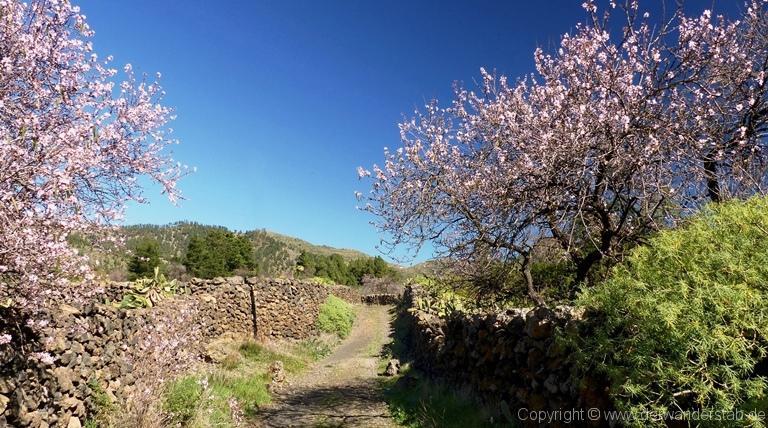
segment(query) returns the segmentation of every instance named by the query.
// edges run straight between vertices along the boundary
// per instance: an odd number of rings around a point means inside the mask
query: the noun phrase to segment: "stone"
[[[4,395],[0,394],[0,415],[2,415],[5,411],[10,400],[9,398]]]
[[[58,314],[66,317],[74,315],[78,315],[81,313],[80,310],[70,305],[66,304],[62,304],[59,306],[59,310]]]
[[[40,426],[43,422],[44,413],[39,410],[34,411],[26,413],[20,415],[20,419],[24,425],[36,427]]]
[[[546,379],[543,385],[544,387],[550,394],[554,394],[558,393],[559,389],[558,381],[555,375],[554,374],[550,374]]]
[[[15,390],[15,386],[14,382],[10,379],[6,378],[0,378],[0,394],[8,394],[14,391]]]
[[[69,392],[74,390],[74,386],[73,382],[74,376],[74,372],[72,369],[65,367],[57,367],[54,371],[58,386],[65,392]]]
[[[197,296],[202,301],[206,303],[212,304],[216,304],[217,300],[215,297],[210,294],[206,293],[203,293]]]
[[[65,352],[59,357],[59,360],[63,365],[68,366],[75,361],[76,357],[76,353],[70,350]]]
[[[229,284],[240,285],[244,284],[244,278],[241,276],[234,276],[230,277],[227,277],[226,280]]]
[[[400,361],[397,359],[390,359],[386,367],[384,374],[387,376],[394,376],[398,374],[400,369]]]
[[[82,428],[82,426],[79,418],[75,416],[71,416],[67,424],[67,428]]]
[[[75,353],[78,354],[85,352],[84,346],[81,343],[77,342],[73,342],[70,347],[70,350]]]
[[[269,367],[269,372],[271,376],[271,381],[269,387],[270,392],[277,392],[281,390],[285,382],[286,378],[283,362],[278,360],[273,362]]]
[[[547,315],[541,316],[538,310],[534,315],[528,317],[526,321],[526,334],[532,338],[539,339],[550,337],[554,330],[554,325],[550,319],[545,316]]]
[[[75,415],[80,416],[85,416],[85,405],[83,401],[78,399],[74,397],[67,397],[61,401],[61,405],[64,409],[71,410]]]

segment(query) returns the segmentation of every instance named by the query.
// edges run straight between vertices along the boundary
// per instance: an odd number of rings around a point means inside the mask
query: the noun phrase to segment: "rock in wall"
[[[361,299],[362,303],[370,305],[395,305],[400,302],[401,296],[397,294],[366,294],[368,295],[363,295]]]
[[[535,410],[565,410],[596,407],[605,409],[610,407],[605,384],[599,380],[583,377],[579,378],[569,357],[569,351],[555,340],[556,331],[576,332],[583,315],[571,307],[512,309],[497,313],[470,314],[456,313],[443,318],[418,309],[415,303],[425,292],[417,286],[406,287],[400,314],[407,329],[407,343],[414,366],[439,378],[468,387],[487,400],[496,403],[504,401],[512,408]]]
[[[0,426],[45,427],[79,427],[96,407],[96,401],[105,397],[116,402],[123,402],[150,389],[157,388],[167,380],[205,358],[205,345],[224,333],[250,336],[256,332],[260,338],[306,338],[316,333],[315,323],[320,306],[330,293],[352,296],[355,291],[337,287],[332,288],[290,280],[231,277],[208,280],[193,279],[187,286],[187,293],[163,300],[153,308],[121,309],[102,302],[106,299],[119,301],[130,285],[123,283],[107,285],[99,300],[76,307],[64,304],[51,308],[28,323],[23,316],[8,309],[0,310],[0,328],[14,327],[15,341],[0,346]]]

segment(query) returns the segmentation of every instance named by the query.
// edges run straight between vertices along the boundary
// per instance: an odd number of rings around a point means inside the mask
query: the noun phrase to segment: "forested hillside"
[[[333,256],[345,264],[358,260],[365,260],[371,257],[357,250],[341,249],[323,245],[316,245],[300,239],[276,233],[262,229],[243,232],[232,232],[221,226],[205,225],[193,222],[177,222],[165,225],[146,224],[125,226],[118,230],[117,235],[124,239],[124,246],[94,246],[89,238],[82,236],[72,239],[73,244],[83,253],[88,254],[100,274],[115,280],[122,280],[130,278],[129,265],[136,254],[150,249],[157,252],[163,272],[172,277],[181,278],[190,273],[185,264],[187,260],[187,252],[191,241],[204,239],[212,233],[228,233],[245,238],[251,245],[252,249],[247,268],[242,272],[274,277],[283,276],[293,276],[299,259],[302,254],[325,258]]]

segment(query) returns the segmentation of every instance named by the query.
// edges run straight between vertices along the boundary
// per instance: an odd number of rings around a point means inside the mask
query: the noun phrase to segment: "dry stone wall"
[[[17,332],[11,344],[0,345],[0,426],[43,427],[80,427],[97,408],[97,402],[107,397],[113,402],[124,402],[137,397],[206,358],[206,346],[223,334],[267,338],[306,338],[316,333],[315,323],[320,306],[331,292],[343,298],[361,298],[345,287],[330,287],[291,280],[232,277],[190,281],[185,294],[166,299],[151,309],[119,309],[103,302],[107,299],[119,300],[130,284],[111,284],[97,301],[76,307],[65,304],[52,308],[29,323],[21,314],[0,307],[0,328],[7,330],[12,326]]]
[[[387,293],[385,294],[367,294],[362,296],[361,299],[362,303],[370,305],[395,305],[399,303],[402,295],[395,294],[391,294]]]
[[[499,313],[469,314],[457,313],[443,318],[419,309],[416,301],[426,294],[422,288],[411,286],[405,290],[400,316],[407,329],[407,343],[414,366],[437,377],[470,388],[484,398],[493,403],[505,402],[511,409],[544,410],[561,410],[597,408],[610,408],[605,383],[597,379],[578,377],[568,357],[569,352],[555,340],[556,331],[577,332],[581,321],[581,314],[570,307],[513,309]]]

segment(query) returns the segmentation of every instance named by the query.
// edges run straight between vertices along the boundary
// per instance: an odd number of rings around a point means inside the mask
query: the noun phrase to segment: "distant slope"
[[[323,255],[340,254],[346,261],[364,257],[371,257],[371,256],[363,252],[357,250],[331,247],[326,245],[316,245],[301,239],[285,235],[270,231],[266,231],[266,234],[286,244],[287,246],[298,254],[303,251],[315,253]]]
[[[95,262],[98,271],[115,279],[124,279],[127,273],[127,262],[129,258],[129,251],[135,248],[143,240],[155,240],[159,243],[160,256],[166,263],[166,271],[174,275],[180,275],[184,270],[182,265],[185,257],[188,244],[192,237],[205,235],[212,230],[228,230],[221,226],[207,225],[182,221],[165,225],[141,224],[121,227],[121,231],[126,243],[126,250],[117,250],[113,249],[107,252],[93,246],[85,239],[81,238],[73,242],[84,253],[89,254]],[[242,233],[253,243],[255,260],[260,274],[267,276],[290,275],[295,267],[297,257],[304,251],[325,255],[340,254],[346,261],[370,256],[360,251],[336,248],[324,245],[316,245],[301,239],[261,229]]]
[[[432,259],[407,267],[402,268],[402,271],[405,277],[410,278],[421,276],[431,277],[435,277],[444,270],[439,259]]]

